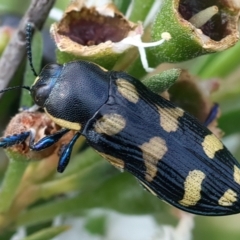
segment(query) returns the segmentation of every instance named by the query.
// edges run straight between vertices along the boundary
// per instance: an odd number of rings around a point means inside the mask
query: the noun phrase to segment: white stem
[[[220,11],[219,10],[218,7],[214,5],[214,6],[209,7],[203,10],[191,17],[188,21],[197,28],[200,28],[202,26],[208,21],[216,14]]]
[[[163,32],[161,35],[162,39],[159,40],[154,42],[150,42],[146,43],[142,42],[141,37],[140,35],[133,36],[127,37],[121,41],[123,43],[132,45],[137,47],[141,47],[145,48],[150,47],[154,47],[160,45],[166,41],[170,40],[171,38],[171,37],[170,33],[166,32]]]
[[[147,59],[146,52],[144,48],[145,47],[138,47],[138,52],[139,50],[140,57],[142,64],[142,65],[146,72],[151,72],[155,69],[150,67],[149,66]]]
[[[145,69],[146,72],[151,72],[155,69],[149,67],[149,65],[147,59],[145,48],[150,47],[154,47],[162,44],[166,41],[170,40],[171,39],[171,35],[167,32],[165,32],[161,34],[162,39],[158,41],[155,42],[143,43],[140,35],[137,35],[133,37],[128,37],[122,40],[121,43],[132,45],[137,47],[139,52],[141,61],[144,69]]]
[[[165,40],[165,39],[158,40],[160,41],[146,43],[142,42],[140,37],[140,35],[138,40],[136,37],[136,36],[134,37],[128,37],[122,40],[121,42],[127,44],[133,45],[133,46],[146,48],[149,47],[154,47],[162,44]]]

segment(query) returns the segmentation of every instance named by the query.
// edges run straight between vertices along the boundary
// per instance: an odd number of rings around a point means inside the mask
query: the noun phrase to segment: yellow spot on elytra
[[[224,206],[232,206],[235,201],[236,203],[237,199],[237,193],[230,189],[228,189],[219,200],[219,202],[218,200],[219,205]]]
[[[125,169],[124,168],[124,161],[120,159],[107,154],[105,154],[101,152],[96,151],[103,157],[103,158],[107,160],[115,167],[121,170]]]
[[[216,152],[219,150],[223,149],[223,144],[221,142],[215,135],[211,134],[212,135],[207,135],[204,139],[202,143],[202,146],[204,151],[208,157],[212,159],[213,158],[214,158]]]
[[[157,194],[148,186],[143,182],[141,180],[140,182],[143,186],[143,187],[147,189],[145,190],[147,190],[152,194],[155,196],[157,196]]]
[[[121,95],[129,101],[133,103],[137,103],[139,99],[139,95],[135,86],[126,80],[124,79],[118,79],[116,82],[118,91],[119,91]]]
[[[145,177],[148,182],[152,181],[155,176],[156,176],[158,169],[157,165],[159,160],[161,160],[163,156],[164,156],[168,149],[165,140],[159,137],[154,137],[150,139],[150,141],[145,143],[140,146],[139,146],[142,151],[143,158],[146,168],[146,173]]]
[[[234,181],[239,184],[240,184],[240,170],[235,164],[234,166]]]
[[[79,131],[81,128],[81,124],[76,122],[72,122],[62,119],[53,117],[52,115],[47,112],[46,108],[44,108],[45,113],[57,124],[60,126],[68,129],[75,130]]]
[[[179,201],[180,204],[184,206],[193,206],[197,204],[197,203],[201,198],[201,188],[202,182],[206,176],[205,175],[202,171],[198,170],[192,170],[194,171],[190,171],[184,183],[184,190],[185,190],[184,194],[183,199]]]
[[[96,122],[94,127],[96,132],[101,133],[103,133],[107,135],[114,135],[122,131],[126,125],[126,121],[123,116],[114,113],[112,114],[105,114],[103,117],[96,121]]]
[[[160,117],[160,124],[163,129],[168,132],[173,132],[177,131],[179,122],[178,119],[178,118],[183,116],[184,112],[183,110],[177,107],[175,108],[162,108],[158,106],[157,106]]]

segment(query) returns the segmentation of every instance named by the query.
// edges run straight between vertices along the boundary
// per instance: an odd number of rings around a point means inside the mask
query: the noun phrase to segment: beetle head
[[[42,70],[38,77],[36,79],[30,90],[31,95],[34,101],[38,106],[43,107],[50,94],[52,89],[61,73],[63,65],[54,64],[50,64],[46,66],[42,69]]]

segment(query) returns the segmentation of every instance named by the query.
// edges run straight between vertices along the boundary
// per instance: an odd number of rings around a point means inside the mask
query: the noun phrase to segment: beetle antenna
[[[38,75],[35,70],[33,65],[32,58],[32,51],[31,44],[33,29],[33,25],[31,23],[27,23],[26,30],[26,43],[27,55],[31,70],[32,70],[33,74],[37,77]]]
[[[1,93],[11,90],[21,88],[28,89],[26,90],[31,91],[31,88],[28,86],[16,86],[12,87],[6,88],[2,90],[0,90],[0,94]]]

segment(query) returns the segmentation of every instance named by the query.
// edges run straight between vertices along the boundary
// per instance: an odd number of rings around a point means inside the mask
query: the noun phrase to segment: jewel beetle
[[[28,139],[30,147],[33,151],[38,151],[46,148],[57,142],[65,134],[72,129],[77,132],[69,143],[62,149],[57,170],[63,172],[69,161],[73,145],[81,135],[85,136],[88,144],[113,165],[119,169],[128,171],[136,177],[143,186],[154,195],[180,209],[196,214],[217,216],[234,214],[240,212],[240,165],[217,137],[195,118],[169,101],[152,92],[138,80],[124,72],[114,71],[108,71],[93,63],[85,61],[74,61],[62,65],[56,64],[50,64],[44,67],[31,87],[21,86],[29,91],[35,103],[44,110],[47,115],[56,123],[63,128],[54,134],[47,136],[35,143],[34,134],[31,130],[12,136],[1,138],[0,147],[8,147]],[[2,93],[13,88],[9,88],[1,91]],[[31,54],[28,53],[31,65]]]

